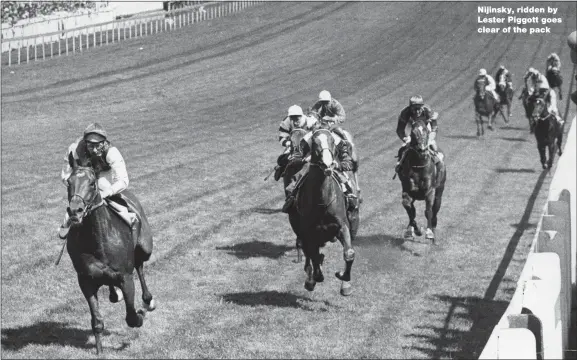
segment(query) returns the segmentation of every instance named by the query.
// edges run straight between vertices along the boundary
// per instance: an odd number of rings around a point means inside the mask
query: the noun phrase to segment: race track
[[[59,176],[65,150],[90,122],[101,122],[126,159],[132,189],[144,205],[156,238],[152,263],[146,269],[150,288],[158,304],[140,329],[127,328],[123,305],[108,303],[108,289],[101,289],[101,307],[105,323],[105,352],[111,358],[477,358],[512,294],[547,196],[551,173],[541,171],[536,145],[516,96],[510,127],[498,117],[497,128],[483,139],[477,139],[472,106],[472,83],[480,67],[494,74],[501,63],[513,72],[515,89],[519,89],[527,66],[543,69],[547,55],[555,50],[563,61],[564,97],[558,107],[569,123],[575,115],[575,106],[567,107],[567,90],[574,87],[566,36],[575,29],[577,6],[569,2],[530,4],[557,7],[564,23],[551,26],[551,35],[478,34],[476,3],[414,2],[277,2],[261,4],[238,14],[155,35],[93,49],[81,54],[2,69],[2,358],[89,358],[94,356],[89,313],[67,253],[58,267],[53,265],[62,244],[55,234],[66,209],[66,192]],[[284,197],[281,182],[263,181],[281,151],[276,130],[290,105],[310,106],[324,88],[344,105],[348,117],[344,127],[352,132],[361,158],[359,180],[364,196],[352,275],[353,296],[339,296],[339,282],[332,274],[344,267],[339,243],[326,246],[325,279],[312,293],[305,290],[303,264],[295,264],[294,237],[286,215],[280,212]],[[438,144],[446,153],[447,183],[439,218],[438,246],[400,240],[408,219],[401,204],[400,181],[392,179],[399,141],[395,133],[397,117],[411,95],[418,93],[440,114]],[[417,203],[418,223],[425,222],[423,203]]]

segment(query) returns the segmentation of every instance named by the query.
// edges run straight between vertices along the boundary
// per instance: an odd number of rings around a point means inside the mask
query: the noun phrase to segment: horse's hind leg
[[[547,165],[548,169],[551,169],[553,165],[554,160],[556,153],[556,142],[554,141],[548,146],[549,156],[549,160],[547,161]]]
[[[540,157],[540,161],[543,169],[547,169],[547,164],[546,166],[547,161],[546,156],[546,146],[544,145],[538,145],[538,149]]]
[[[91,277],[86,277],[78,276],[78,280],[81,290],[89,305],[91,316],[91,323],[92,329],[95,339],[97,354],[102,353],[102,345],[101,336],[104,329],[104,325],[103,318],[99,310],[98,295],[98,290],[100,286],[93,281]]]
[[[141,327],[143,323],[144,313],[141,309],[137,312],[134,305],[134,301],[135,289],[133,276],[132,274],[124,275],[124,280],[121,288],[125,298],[126,312],[126,322],[128,326],[133,327]]]

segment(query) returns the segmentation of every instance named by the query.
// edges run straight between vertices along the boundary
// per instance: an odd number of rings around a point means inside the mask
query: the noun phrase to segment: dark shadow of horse
[[[126,323],[131,327],[142,327],[145,310],[136,311],[134,303],[135,289],[133,277],[134,268],[137,272],[142,289],[142,298],[147,311],[155,310],[154,300],[147,287],[142,264],[150,258],[153,244],[152,233],[143,209],[136,197],[128,190],[122,191],[122,197],[139,216],[139,224],[133,231],[120,216],[108,206],[106,202],[101,198],[97,183],[97,176],[91,167],[78,166],[71,160],[73,170],[68,182],[68,211],[72,224],[67,240],[68,252],[78,276],[78,282],[90,308],[92,329],[95,337],[97,353],[102,353],[101,336],[104,330],[103,318],[99,310],[98,291],[101,286],[108,286],[110,290],[109,300],[114,303],[120,301],[114,287],[121,289],[125,301],[126,311]]]
[[[533,105],[533,109],[531,119],[534,129],[535,136],[542,166],[543,169],[551,169],[553,164],[556,151],[561,157],[562,153],[562,141],[564,128],[564,124],[560,125],[554,114],[549,113],[545,100],[541,98],[535,98]],[[547,160],[546,149],[548,149],[549,157]]]
[[[344,194],[339,183],[334,177],[336,154],[335,138],[329,129],[318,129],[312,133],[309,169],[296,195],[296,205],[289,213],[289,220],[293,230],[302,243],[302,249],[305,256],[305,264],[304,269],[307,276],[304,287],[309,291],[313,291],[317,282],[324,282],[324,277],[321,267],[325,256],[320,253],[320,248],[336,237],[342,244],[345,263],[345,270],[334,275],[341,280],[341,294],[345,296],[352,294],[351,279],[350,275],[355,253],[352,244],[357,232],[359,223],[358,207],[348,211]]]
[[[475,110],[475,119],[477,126],[477,136],[479,137],[484,136],[485,133],[483,117],[488,118],[488,129],[493,130],[493,126],[495,118],[500,109],[500,105],[494,97],[489,95],[485,88],[486,85],[484,79],[477,79],[475,82],[475,89],[476,93],[473,99]]]
[[[562,93],[562,89],[561,88],[563,83],[563,79],[559,69],[555,69],[551,68],[551,69],[547,70],[545,75],[550,87],[550,89],[555,89],[556,92],[559,96],[559,100],[563,99]]]
[[[510,83],[506,81],[506,76],[504,72],[502,72],[496,80],[497,84],[496,91],[500,98],[499,107],[499,111],[502,115],[506,124],[508,124],[511,116],[511,107],[514,95],[514,91],[512,88]],[[506,112],[502,110],[506,107]]]
[[[270,291],[262,291],[258,292],[250,292],[230,293],[222,295],[222,300],[242,306],[270,306],[300,309],[307,311],[328,311],[328,307],[338,307],[327,301],[316,301],[297,295],[286,292]]]
[[[416,200],[425,200],[425,215],[427,220],[426,239],[435,244],[435,231],[437,224],[437,215],[440,209],[446,180],[446,169],[444,161],[439,161],[436,165],[429,147],[429,130],[426,124],[421,120],[417,120],[413,125],[411,133],[411,140],[401,165],[401,170],[399,173],[399,177],[402,187],[402,203],[409,217],[409,223],[405,231],[404,238],[409,240],[413,240],[415,235],[421,236],[422,232],[416,221],[416,210],[414,204]]]
[[[279,245],[272,243],[260,241],[253,241],[249,242],[236,244],[230,246],[216,247],[217,250],[226,250],[231,255],[233,255],[240,259],[246,259],[254,257],[265,257],[273,259],[277,259],[285,255],[285,253],[292,248],[284,245]]]

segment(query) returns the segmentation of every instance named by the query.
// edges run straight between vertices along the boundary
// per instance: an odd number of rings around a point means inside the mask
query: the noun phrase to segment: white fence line
[[[35,61],[82,51],[90,48],[104,45],[135,37],[140,37],[176,29],[199,22],[226,16],[263,2],[263,0],[249,0],[245,1],[208,2],[198,5],[167,11],[159,11],[151,12],[120,19],[94,23],[84,26],[76,26],[71,28],[59,26],[57,21],[47,26],[48,30],[56,30],[38,34],[15,37],[10,36],[2,39],[2,54],[1,63],[8,66]]]
[[[568,346],[572,306],[572,293],[575,288],[575,273],[577,266],[575,256],[577,249],[575,223],[577,187],[576,164],[576,126],[577,118],[574,118],[566,140],[563,155],[559,158],[557,168],[551,183],[548,200],[537,228],[530,252],[517,284],[517,288],[504,314],[494,329],[479,359],[562,359]]]

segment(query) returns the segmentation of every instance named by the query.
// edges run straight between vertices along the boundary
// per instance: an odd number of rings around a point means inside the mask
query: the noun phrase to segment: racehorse
[[[67,249],[78,277],[78,282],[90,308],[92,329],[95,337],[97,354],[102,352],[101,336],[104,330],[103,318],[99,310],[98,291],[101,286],[108,286],[110,290],[109,300],[114,303],[119,300],[114,287],[119,287],[125,300],[126,312],[126,323],[131,327],[142,327],[145,311],[141,309],[136,311],[134,301],[135,291],[133,272],[135,268],[139,277],[142,290],[142,299],[147,311],[155,310],[155,304],[152,296],[147,287],[143,270],[143,263],[149,259],[152,252],[152,234],[144,210],[134,195],[128,190],[122,191],[122,199],[136,211],[140,220],[140,226],[133,230],[112,210],[101,197],[98,187],[96,175],[92,167],[80,166],[70,159],[73,170],[68,182],[68,212],[72,225],[67,238]]]
[[[488,117],[488,128],[493,131],[493,125],[496,115],[500,110],[500,105],[494,97],[487,95],[486,87],[484,79],[478,79],[475,83],[476,96],[474,96],[475,116],[477,127],[477,136],[484,136],[485,132],[483,122],[483,117]]]
[[[559,69],[554,69],[552,68],[546,71],[546,78],[549,84],[551,90],[556,89],[556,93],[560,95],[559,96],[559,100],[563,100],[561,89],[561,87],[563,83],[563,79]]]
[[[549,113],[544,99],[540,98],[535,98],[532,114],[532,120],[534,123],[534,131],[541,162],[543,169],[548,169],[552,168],[556,150],[557,150],[560,157],[562,154],[562,141],[564,124],[560,126],[554,114]],[[547,161],[546,152],[547,147],[549,150],[549,158]]]
[[[437,215],[440,209],[446,180],[446,170],[444,161],[439,161],[436,165],[429,149],[429,130],[426,124],[421,120],[417,120],[413,125],[411,132],[411,141],[405,154],[399,177],[402,187],[402,203],[409,217],[409,223],[404,234],[405,239],[413,239],[415,234],[420,237],[422,233],[416,221],[416,210],[414,204],[415,200],[425,200],[425,215],[427,220],[426,239],[435,244],[435,231],[437,224]],[[415,191],[411,182],[418,187]]]
[[[497,92],[500,98],[499,107],[500,105],[500,111],[504,118],[505,123],[509,123],[509,119],[511,116],[511,106],[514,94],[514,92],[510,85],[506,80],[506,76],[504,70],[496,80],[497,82],[496,92]],[[503,110],[504,105],[507,109],[506,118]]]
[[[313,132],[311,140],[310,167],[308,172],[303,179],[296,196],[296,205],[289,215],[289,221],[294,232],[302,241],[302,247],[305,257],[305,264],[304,269],[307,276],[305,283],[305,288],[310,291],[314,290],[316,283],[325,281],[322,269],[324,254],[320,254],[320,248],[336,237],[342,244],[345,263],[345,270],[334,275],[341,280],[341,294],[346,297],[352,293],[352,288],[350,282],[350,275],[355,253],[352,244],[357,232],[359,223],[358,207],[352,210],[348,210],[344,194],[339,183],[333,176],[336,147],[332,133],[327,129],[318,129]]]

